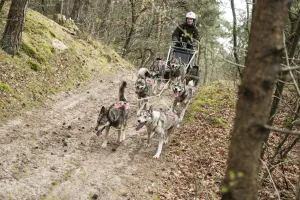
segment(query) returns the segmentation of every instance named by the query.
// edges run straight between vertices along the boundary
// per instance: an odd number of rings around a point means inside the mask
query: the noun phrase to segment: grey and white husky
[[[127,83],[123,80],[119,89],[119,102],[113,104],[108,108],[102,107],[99,114],[96,127],[95,129],[97,132],[97,136],[99,136],[105,128],[105,134],[104,141],[102,145],[103,149],[107,147],[107,139],[109,132],[111,126],[118,129],[118,142],[124,141],[125,139],[125,129],[127,124],[128,114],[129,104],[126,99],[124,93]]]
[[[185,71],[185,65],[181,60],[180,58],[178,59],[172,57],[170,61],[170,65],[169,63],[170,69],[170,78],[172,82],[176,80],[177,79],[182,80],[184,79]]]
[[[155,158],[159,158],[162,150],[163,144],[164,143],[168,143],[168,139],[170,134],[178,127],[179,119],[177,115],[174,112],[170,111],[167,112],[155,111],[152,110],[152,106],[151,105],[149,109],[146,108],[146,104],[145,104],[142,110],[139,111],[138,116],[138,125],[136,128],[137,131],[141,129],[144,126],[146,126],[148,135],[147,146],[150,146],[150,139],[153,135],[154,133],[158,133],[159,137],[159,142],[156,154],[152,157]]]
[[[148,78],[146,77],[144,78],[140,77],[136,80],[135,85],[135,92],[138,96],[139,101],[138,102],[138,108],[142,108],[140,107],[147,102],[147,99],[144,99],[153,95],[153,88],[154,82],[152,78]]]
[[[153,79],[155,84],[154,88],[154,92],[157,93],[157,89],[160,90],[161,90],[161,84],[164,78],[166,66],[166,62],[163,61],[159,58],[157,58],[156,62],[154,64],[152,69],[150,73],[151,74],[151,78]]]
[[[182,109],[180,113],[180,121],[182,121],[184,117],[186,111],[191,100],[192,96],[192,88],[186,86],[186,80],[182,81],[181,80],[179,81],[174,83],[173,87],[174,101],[172,107],[172,111],[174,111],[178,103],[180,103],[182,107]]]

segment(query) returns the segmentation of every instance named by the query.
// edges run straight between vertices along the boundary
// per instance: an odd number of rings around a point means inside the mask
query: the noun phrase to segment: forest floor
[[[150,148],[144,147],[146,136],[146,130],[135,131],[136,121],[136,100],[134,91],[134,81],[136,77],[136,72],[120,67],[116,67],[108,74],[100,78],[95,78],[73,90],[50,97],[43,105],[1,122],[0,127],[0,199],[88,199],[131,199],[219,199],[221,183],[225,172],[230,130],[232,129],[236,96],[236,90],[233,82],[217,82],[201,87],[195,96],[183,123],[171,138],[171,142],[163,147],[162,156],[156,160],[152,158],[156,151],[158,140],[157,136],[152,139]],[[100,148],[104,137],[97,137],[94,130],[99,110],[102,105],[107,106],[118,99],[118,88],[122,80],[127,81],[128,87],[125,92],[127,97],[131,103],[126,141],[117,145],[117,135],[115,130],[111,130],[107,149]],[[165,109],[172,104],[172,95],[170,89],[163,91],[161,98],[151,100],[154,105],[154,109]],[[266,184],[268,190],[261,191],[262,199],[277,199],[271,185]],[[285,171],[289,175],[298,171],[296,164]],[[297,179],[291,179],[292,183],[296,184]]]

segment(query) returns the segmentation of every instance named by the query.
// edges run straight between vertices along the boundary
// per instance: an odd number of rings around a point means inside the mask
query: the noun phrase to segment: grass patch
[[[33,58],[35,58],[37,55],[37,53],[34,47],[33,47],[29,44],[25,42],[23,42],[21,47],[21,51],[22,49],[24,53]]]
[[[227,125],[227,121],[221,118],[214,117],[210,117],[211,123],[213,125],[218,125],[225,128]]]
[[[32,70],[37,71],[42,71],[43,69],[41,66],[33,61],[29,60],[28,63],[28,64]]]
[[[3,83],[0,83],[0,92],[3,93],[9,93],[10,92],[10,88],[7,84]]]
[[[57,38],[56,34],[50,30],[49,31],[50,35],[54,38]]]
[[[227,126],[227,121],[221,118],[219,118],[215,116],[211,116],[212,113],[218,113],[222,112],[223,109],[227,107],[233,107],[235,102],[234,103],[232,92],[229,92],[229,86],[225,84],[221,83],[217,82],[219,83],[212,83],[206,86],[202,87],[192,103],[185,117],[184,122],[188,124],[191,123],[195,122],[195,118],[198,112],[199,113],[206,114],[210,116],[207,118],[211,124],[218,125],[223,127]]]

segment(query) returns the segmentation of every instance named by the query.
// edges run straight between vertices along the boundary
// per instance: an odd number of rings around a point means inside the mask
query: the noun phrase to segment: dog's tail
[[[127,86],[127,82],[125,81],[123,81],[119,89],[119,101],[127,101],[125,97],[125,94],[124,94],[126,86]]]

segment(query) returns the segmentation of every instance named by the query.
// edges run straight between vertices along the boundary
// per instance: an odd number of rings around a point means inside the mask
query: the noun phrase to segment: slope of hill
[[[62,27],[55,22],[35,11],[28,9],[26,15],[25,29],[23,33],[23,43],[21,49],[16,56],[12,57],[0,49],[0,120],[15,113],[21,109],[26,109],[38,104],[44,100],[47,96],[54,94],[60,91],[65,91],[81,84],[94,75],[105,74],[114,66],[127,67],[131,66],[126,61],[122,60],[116,52],[109,48],[83,34],[75,35],[71,35],[66,27]],[[6,5],[0,19],[0,32],[3,33],[5,26],[8,9],[8,5]],[[55,47],[55,43],[61,46],[65,45],[68,48],[62,51],[60,47]]]

